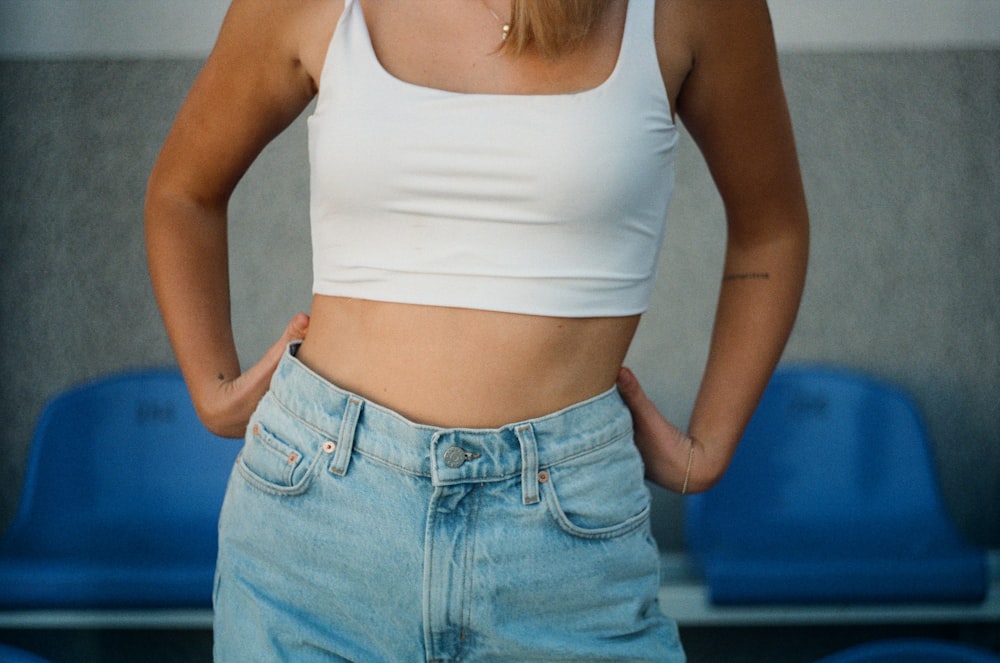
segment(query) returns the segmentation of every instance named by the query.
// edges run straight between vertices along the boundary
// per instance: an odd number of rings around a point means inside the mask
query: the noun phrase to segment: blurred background
[[[813,223],[811,269],[798,323],[786,351],[786,362],[818,361],[855,368],[897,384],[915,396],[927,422],[943,496],[954,521],[968,541],[1000,549],[1000,3],[995,0],[772,0],[771,5]],[[16,507],[33,426],[47,398],[72,384],[119,369],[174,364],[146,274],[142,232],[144,183],[169,125],[214,38],[227,4],[218,0],[3,0],[0,9],[0,389],[0,530],[8,523]],[[685,134],[679,155],[677,192],[672,206],[656,291],[628,359],[666,415],[686,422],[704,363],[721,268],[724,229],[722,207],[697,149]],[[309,306],[311,277],[305,115],[268,148],[243,181],[231,207],[233,319],[242,360],[249,365],[277,337],[292,314]],[[775,626],[770,628],[688,629],[692,661],[798,661],[886,631],[885,625],[814,629]],[[210,632],[167,631],[0,632],[0,642],[57,641],[77,660],[205,660]],[[664,551],[683,552],[681,499],[655,491],[654,533]],[[935,625],[896,628],[892,633],[934,633]]]

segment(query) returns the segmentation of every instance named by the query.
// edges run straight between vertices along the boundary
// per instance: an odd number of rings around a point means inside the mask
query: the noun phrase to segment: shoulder
[[[257,67],[304,67],[310,75],[318,74],[330,39],[344,6],[344,0],[232,0],[223,22],[213,54],[243,60]]]
[[[672,84],[678,92],[692,88],[695,80],[701,88],[707,81],[719,88],[723,89],[753,73],[776,69],[776,55],[772,23],[766,0],[656,0],[656,39],[661,68],[668,86]]]
[[[676,110],[706,159],[718,189],[731,210],[755,209],[774,200],[791,200],[801,193],[794,137],[783,88],[772,26],[766,0],[656,0],[672,22],[670,33],[687,59],[687,68],[676,99]]]
[[[691,54],[692,59],[716,51],[734,51],[741,48],[761,47],[770,50],[773,40],[773,28],[766,0],[656,0],[657,34],[659,46],[666,48],[683,49]]]

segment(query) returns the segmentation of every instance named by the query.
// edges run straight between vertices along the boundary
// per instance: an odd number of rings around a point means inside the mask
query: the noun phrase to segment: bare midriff
[[[414,422],[443,427],[493,428],[548,414],[607,391],[614,385],[640,316],[589,318],[548,317],[466,309],[379,302],[318,295],[313,298],[310,326],[296,357],[309,368],[341,388],[393,410]]]

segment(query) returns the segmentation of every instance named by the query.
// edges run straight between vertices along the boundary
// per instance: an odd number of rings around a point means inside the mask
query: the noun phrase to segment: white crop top
[[[566,317],[619,316],[640,313],[648,308],[673,182],[677,133],[657,61],[653,32],[654,1],[630,0],[618,63],[608,79],[593,89],[571,94],[519,95],[457,93],[407,83],[388,73],[377,60],[359,2],[347,0],[326,57],[314,113],[308,118],[311,173],[311,218],[315,293],[374,300]]]

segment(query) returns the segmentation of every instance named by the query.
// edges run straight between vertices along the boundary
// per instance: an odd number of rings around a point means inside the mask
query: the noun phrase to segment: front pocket
[[[546,468],[549,479],[542,484],[542,496],[553,519],[563,531],[576,537],[590,539],[609,539],[626,534],[648,523],[651,501],[649,491],[643,480],[644,470],[641,458],[630,437],[626,435],[595,450]]]
[[[245,444],[237,460],[237,466],[242,476],[252,485],[264,491],[283,496],[293,496],[303,494],[308,488],[314,473],[313,468],[317,459],[308,455],[301,448],[283,440],[271,431],[259,420],[254,420],[247,431]]]

